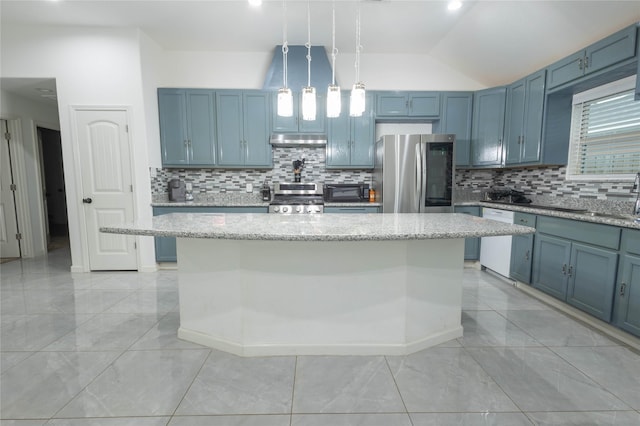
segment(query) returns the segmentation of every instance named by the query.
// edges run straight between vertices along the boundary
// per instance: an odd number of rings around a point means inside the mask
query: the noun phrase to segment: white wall
[[[139,219],[151,218],[148,161],[145,109],[143,99],[139,34],[138,30],[93,28],[39,27],[4,25],[1,30],[1,43],[2,61],[0,71],[1,77],[56,78],[58,101],[69,218],[69,228],[73,271],[88,271],[88,258],[79,220],[82,210],[80,189],[78,185],[80,174],[74,165],[70,111],[73,106],[123,106],[129,108],[132,116],[129,124],[134,147],[133,152],[135,164],[134,185],[136,189],[136,212]],[[156,266],[148,241],[139,251],[141,268]]]
[[[21,126],[22,150],[25,162],[25,175],[27,188],[24,188],[28,202],[28,210],[24,213],[29,216],[29,224],[21,224],[23,236],[30,239],[26,253],[23,241],[23,257],[29,257],[43,255],[46,251],[46,237],[44,223],[46,219],[44,216],[41,187],[41,179],[39,166],[39,152],[37,132],[36,127],[38,126],[56,130],[60,130],[58,112],[56,104],[46,105],[0,90],[0,116],[4,119],[12,120],[19,119]],[[24,229],[26,225],[30,229]]]

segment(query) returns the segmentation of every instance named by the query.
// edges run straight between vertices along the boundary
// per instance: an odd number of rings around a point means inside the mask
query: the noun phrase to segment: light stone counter
[[[179,338],[243,356],[287,355],[400,355],[412,353],[462,336],[461,314],[464,238],[484,236],[531,233],[532,228],[506,224],[460,214],[340,214],[306,215],[248,214],[172,214],[156,217],[149,223],[102,228],[102,232],[177,237],[177,259],[179,283],[180,319]]]

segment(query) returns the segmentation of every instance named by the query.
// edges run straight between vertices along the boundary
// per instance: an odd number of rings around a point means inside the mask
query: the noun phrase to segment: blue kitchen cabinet
[[[173,213],[268,213],[268,207],[216,207],[194,206],[177,206],[175,207],[153,207],[153,216],[158,216]],[[154,237],[156,257],[156,262],[176,262],[177,258],[176,249],[176,237]]]
[[[510,266],[510,277],[527,284],[531,284],[531,275],[533,254],[534,238],[534,234],[529,234],[525,235],[513,235],[512,242]],[[518,212],[514,212],[514,224],[535,228],[536,224],[536,215]]]
[[[218,144],[218,165],[228,167],[272,167],[272,149],[269,143],[270,129],[270,94],[266,92],[245,90],[245,91],[222,90],[217,92],[216,101],[217,134]]]
[[[465,260],[478,260],[480,255],[480,248],[481,238],[465,238],[464,257]],[[457,213],[466,214],[478,217],[482,216],[481,215],[481,208],[477,206],[454,206],[454,212]]]
[[[535,237],[533,264],[533,286],[590,314],[607,322],[611,320],[621,232],[620,228],[606,225],[543,216],[539,216],[537,222],[537,233]]]
[[[614,308],[613,323],[617,326],[637,336],[640,336],[640,231],[636,230],[626,229],[622,231],[620,262],[619,262],[617,283],[614,302]]]
[[[636,41],[637,47],[636,57],[637,61],[636,83],[635,95],[635,99],[636,101],[640,101],[640,41],[639,43],[637,39]],[[638,23],[637,26],[638,30],[638,34],[640,34],[640,23]]]
[[[339,117],[327,118],[328,138],[326,153],[326,168],[341,169],[354,168],[361,169],[374,168],[375,119],[372,107],[374,97],[371,93],[366,94],[365,104],[366,108],[362,116],[354,117],[349,116],[349,93],[342,92],[342,107]]]
[[[440,114],[440,92],[378,92],[376,96],[376,116],[380,118],[389,117],[438,117]]]
[[[215,119],[214,106],[215,92],[211,90],[187,89],[158,89],[158,97],[162,164],[168,167],[198,167],[215,165]]]
[[[277,92],[272,93],[272,127],[274,132],[281,133],[321,134],[326,132],[326,99],[323,93],[316,93],[316,120],[303,120],[301,100],[301,92],[293,92],[293,115],[290,117],[282,117],[277,114]]]
[[[539,163],[542,141],[542,131],[543,113],[545,101],[545,79],[546,71],[542,70],[508,86],[507,93],[505,135],[505,164]]]
[[[354,214],[375,213],[379,213],[379,206],[368,206],[355,206],[335,207],[325,206],[324,213],[333,213]]]
[[[442,97],[441,119],[434,124],[434,132],[442,134],[455,134],[455,160],[456,166],[469,166],[471,163],[471,132],[473,101],[473,92],[443,92]]]
[[[497,87],[476,92],[474,96],[473,116],[471,146],[472,159],[471,164],[478,167],[495,166],[502,165],[503,138],[506,96],[506,88],[502,87]]]
[[[547,85],[549,90],[570,82],[582,77],[604,69],[627,59],[633,58],[636,54],[636,41],[637,33],[636,24],[624,29],[577,52],[551,65],[547,69]]]

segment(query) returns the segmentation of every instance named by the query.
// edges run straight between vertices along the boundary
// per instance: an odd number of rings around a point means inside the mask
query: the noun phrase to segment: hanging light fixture
[[[352,89],[350,99],[350,116],[361,116],[365,109],[365,85],[360,80],[360,54],[362,46],[361,47],[360,36],[361,14],[360,2],[358,0],[358,5],[356,19],[356,40],[355,79],[355,83]]]
[[[283,87],[278,90],[277,101],[277,116],[289,117],[293,116],[293,98],[291,90],[287,86],[287,67],[288,63],[287,56],[288,52],[287,31],[287,23],[286,0],[283,0],[283,43],[282,47],[283,67]]]
[[[311,56],[310,23],[310,4],[309,0],[307,2],[307,13],[308,35],[308,39],[305,45],[307,49],[308,75],[308,85],[302,88],[302,110],[303,120],[311,121],[316,119],[316,92],[315,88],[311,86],[310,76],[311,72]]]
[[[332,3],[332,75],[332,83],[328,86],[327,97],[327,117],[334,118],[339,117],[341,110],[341,96],[340,87],[335,84],[335,66],[336,56],[338,52],[337,48],[335,46],[335,0],[333,0]]]

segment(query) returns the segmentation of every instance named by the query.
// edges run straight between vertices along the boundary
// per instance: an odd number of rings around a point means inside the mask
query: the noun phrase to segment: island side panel
[[[403,354],[431,346],[461,335],[460,314],[463,256],[463,240],[363,241],[328,242],[247,241],[178,238],[178,263],[180,284],[181,338],[242,355],[341,354],[361,355],[374,354]]]

